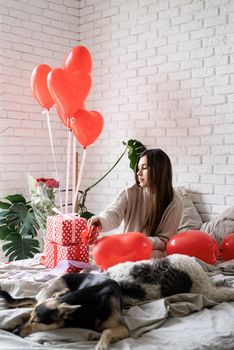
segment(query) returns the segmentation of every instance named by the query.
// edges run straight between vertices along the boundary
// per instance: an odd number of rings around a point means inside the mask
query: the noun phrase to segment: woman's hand
[[[91,226],[93,225],[98,226],[101,228],[102,228],[102,226],[99,218],[97,217],[99,216],[93,216],[89,219],[88,220],[87,224],[89,228]]]

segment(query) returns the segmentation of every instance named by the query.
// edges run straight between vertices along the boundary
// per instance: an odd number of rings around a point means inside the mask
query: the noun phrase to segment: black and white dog
[[[13,331],[14,333],[24,337],[32,333],[40,331],[49,330],[65,327],[73,327],[84,328],[102,332],[100,339],[95,350],[106,350],[111,342],[120,340],[129,336],[129,331],[123,318],[122,313],[122,301],[121,290],[116,282],[100,274],[80,273],[71,273],[52,280],[49,286],[41,290],[35,298],[13,298],[6,291],[0,290],[0,296],[4,298],[7,307],[14,308],[21,306],[35,305],[28,320]]]
[[[121,263],[109,268],[104,274],[108,277],[118,282],[122,293],[124,305],[136,305],[144,301],[157,299],[180,293],[197,293],[217,302],[234,301],[234,288],[221,286],[216,286],[204,270],[202,266],[207,264],[203,263],[201,264],[194,258],[186,255],[174,254],[164,258]]]

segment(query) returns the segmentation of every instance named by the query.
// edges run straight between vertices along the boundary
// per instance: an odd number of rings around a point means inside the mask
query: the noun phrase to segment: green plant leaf
[[[130,165],[129,165],[132,170],[135,171],[137,161],[140,155],[146,148],[142,143],[134,139],[130,139],[127,143],[123,142],[124,145],[127,145],[128,149],[128,157],[130,161]]]
[[[88,220],[90,218],[96,214],[94,214],[88,211],[83,212],[81,215],[80,213],[80,217],[82,217]]]
[[[11,230],[19,232],[22,236],[29,237],[34,237],[37,235],[37,231],[39,228],[39,226],[35,217],[32,207],[28,207],[25,203],[16,203],[14,204],[13,204],[9,211],[9,215],[7,215],[6,220],[6,222],[8,226]]]
[[[8,214],[9,214],[9,210],[6,210],[0,209],[0,220],[5,219]]]
[[[9,235],[12,234],[12,230],[9,229],[7,225],[0,225],[0,240],[6,240]]]
[[[6,221],[4,217],[3,219],[0,219],[0,225],[6,225]]]
[[[39,225],[35,217],[35,215],[33,211],[28,211],[27,215],[20,229],[20,234],[23,236],[31,235],[32,237],[36,237],[37,235],[37,230],[39,229]]]
[[[21,202],[26,204],[26,201],[24,197],[20,194],[15,194],[13,195],[9,195],[4,198],[8,200],[13,204],[16,203],[21,203]]]
[[[5,255],[8,259],[10,261],[31,258],[37,253],[39,253],[39,242],[35,239],[22,237],[20,234],[15,233],[9,236],[8,237],[8,243],[7,243],[2,246],[3,251]]]
[[[6,201],[3,199],[1,199],[0,202],[0,209],[7,210],[5,209],[9,209],[9,208],[12,204],[8,201]]]

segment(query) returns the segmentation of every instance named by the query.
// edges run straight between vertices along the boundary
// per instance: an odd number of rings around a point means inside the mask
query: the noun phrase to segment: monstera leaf
[[[25,203],[26,205],[26,201],[24,197],[20,194],[15,194],[13,195],[9,195],[4,198],[4,199],[9,201],[9,202],[13,204],[16,203]]]
[[[12,205],[12,204],[16,203],[20,203],[21,202],[26,204],[26,200],[25,199],[22,195],[18,194],[14,194],[16,195],[10,195],[0,199],[0,209],[9,209]]]
[[[9,228],[13,230],[19,228],[19,233],[23,236],[31,237],[35,237],[37,235],[37,231],[39,228],[39,226],[36,220],[32,207],[23,203],[14,203],[9,209],[9,213],[6,218],[6,221]]]
[[[19,194],[13,194],[0,199],[0,240],[4,240],[8,242],[2,246],[4,254],[8,257],[9,260],[24,259],[33,257],[34,254],[39,252],[39,242],[35,238],[37,235],[37,231],[39,228],[32,206],[26,202],[25,198]]]
[[[6,240],[8,236],[12,234],[13,233],[15,233],[10,229],[7,227],[9,226],[2,224],[4,225],[0,225],[0,240]]]
[[[36,239],[23,237],[18,233],[13,233],[7,236],[7,240],[8,242],[2,246],[3,251],[5,255],[6,256],[7,256],[9,261],[31,258],[35,255],[33,254],[39,253],[39,243]]]
[[[129,165],[132,170],[135,171],[137,161],[140,155],[146,148],[142,143],[136,140],[132,139],[129,139],[127,143],[123,142],[124,145],[127,145],[128,151],[128,157],[130,161],[130,165]]]

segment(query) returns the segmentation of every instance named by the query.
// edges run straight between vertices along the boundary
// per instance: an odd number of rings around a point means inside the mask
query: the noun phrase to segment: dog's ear
[[[64,313],[68,314],[73,312],[77,310],[77,309],[81,307],[81,305],[72,305],[65,302],[64,302],[58,305],[58,307],[59,311],[64,314]]]

